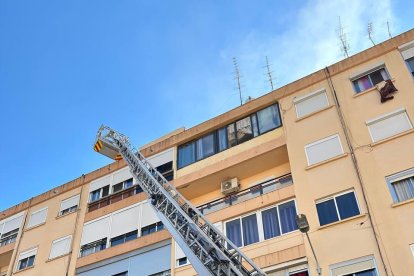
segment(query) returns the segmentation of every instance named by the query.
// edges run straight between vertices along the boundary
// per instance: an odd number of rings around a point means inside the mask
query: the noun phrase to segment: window
[[[330,265],[330,270],[332,276],[378,276],[377,271],[375,266],[374,257],[370,256],[360,258],[333,265]]]
[[[278,105],[277,103],[266,108],[221,128],[210,133],[194,141],[192,141],[178,147],[178,169],[182,168],[195,162],[203,159],[229,148],[245,142],[259,135],[267,132],[281,126],[281,122]]]
[[[316,203],[316,206],[320,224],[322,226],[328,224],[351,217],[355,216],[360,214],[359,208],[354,191],[336,195],[332,197],[326,198]]]
[[[408,68],[414,78],[414,41],[412,41],[400,46],[399,49],[401,52],[401,54],[406,63]]]
[[[1,221],[0,222],[0,247],[15,242],[17,238],[20,227],[22,223],[23,217],[23,213],[19,213],[17,214],[12,216],[8,218]]]
[[[340,135],[334,135],[317,141],[312,143],[305,146],[305,151],[308,163],[309,166],[329,159],[339,155],[343,154],[343,151],[339,136]]]
[[[20,253],[18,260],[17,269],[18,271],[21,270],[34,266],[34,263],[37,252],[37,248],[36,248],[34,249],[33,249]]]
[[[297,229],[295,218],[296,218],[296,210],[295,203],[293,200],[288,202],[280,204],[274,207],[265,210],[259,211],[253,214],[239,218],[226,222],[226,235],[237,247],[244,246],[264,240],[265,240],[291,232]]]
[[[307,269],[306,270],[291,272],[290,271],[289,276],[309,276],[309,273]]]
[[[131,240],[133,240],[137,238],[138,234],[138,230],[135,230],[119,236],[113,238],[112,237],[110,241],[111,247],[114,246],[121,244],[122,244]]]
[[[106,249],[107,238],[104,238],[81,246],[80,255],[82,257],[98,252],[102,250]]]
[[[133,179],[131,178],[129,179],[124,181],[117,184],[113,185],[112,189],[112,193],[115,193],[128,188],[133,186]]]
[[[176,242],[174,242],[175,246],[174,245],[175,251],[175,261],[176,259],[175,267],[178,267],[186,265],[190,263],[188,259],[180,247]]]
[[[98,200],[108,195],[109,195],[109,185],[107,185],[103,187],[95,190],[90,193],[90,202],[93,202]]]
[[[413,77],[414,77],[414,57],[407,59],[406,62],[409,69]]]
[[[358,78],[353,80],[352,82],[356,93],[359,93],[371,88],[381,82],[389,79],[389,75],[384,67],[381,68],[372,70],[372,71]]]
[[[173,180],[174,176],[173,166],[173,162],[171,161],[156,167],[156,170],[163,175],[165,179],[169,181]]]
[[[183,258],[179,258],[177,261],[177,264],[178,266],[182,266],[188,264],[188,260],[187,257],[181,257]]]
[[[54,258],[68,254],[70,251],[71,246],[72,236],[67,236],[56,240],[52,242],[51,251],[49,257],[49,259],[54,259]]]
[[[394,203],[405,201],[414,198],[414,168],[395,174],[386,178]]]
[[[329,103],[327,95],[325,90],[323,89],[294,99],[294,103],[295,105],[297,118],[300,118],[308,115],[329,106]]]
[[[60,210],[58,215],[60,216],[76,211],[78,207],[80,196],[81,195],[76,195],[72,197],[64,200],[61,203]]]
[[[149,275],[147,276],[169,276],[171,275],[171,271],[170,270],[167,270],[160,272]]]
[[[160,221],[156,223],[154,223],[152,224],[141,228],[141,236],[144,236],[155,232],[160,231],[164,229],[164,226],[162,222]]]
[[[15,242],[17,238],[19,230],[19,228],[13,230],[2,234],[1,237],[0,243],[0,247]]]
[[[28,228],[29,228],[45,223],[47,215],[48,209],[49,208],[45,207],[32,213],[29,219],[29,221],[27,227]]]
[[[405,109],[399,109],[397,110],[368,121],[366,123],[373,142],[376,142],[408,130],[413,128],[412,124],[407,114]]]
[[[127,276],[128,275],[128,271],[126,271],[112,275],[113,276]]]

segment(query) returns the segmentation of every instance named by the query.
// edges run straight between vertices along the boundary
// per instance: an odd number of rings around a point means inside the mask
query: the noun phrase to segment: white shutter
[[[401,52],[402,55],[405,60],[409,59],[410,58],[414,57],[414,41],[411,41],[398,47]]]
[[[342,146],[338,135],[335,135],[328,137],[307,145],[305,146],[305,150],[308,161],[308,165],[310,165],[329,159],[338,155],[342,154],[343,152]]]
[[[155,168],[166,163],[173,161],[173,147],[155,155],[151,156],[147,158],[148,162]]]
[[[22,212],[7,219],[2,222],[3,223],[4,223],[3,231],[1,232],[0,233],[3,234],[9,232],[18,228],[20,228],[23,218],[24,213]],[[0,224],[0,231],[2,230],[1,227],[1,221]]]
[[[176,241],[175,244],[175,259],[177,260],[181,258],[186,257],[186,256],[183,251],[180,247]]]
[[[141,205],[142,207],[141,226],[141,228],[155,223],[159,221],[160,221],[155,212],[149,204],[151,203],[146,202]]]
[[[37,250],[39,249],[35,248],[33,249],[31,249],[23,252],[19,254],[19,259],[18,257],[19,262],[21,260],[37,254]]]
[[[297,98],[294,100],[297,116],[297,118],[300,118],[324,108],[328,106],[329,104],[325,89],[320,91],[317,91],[299,98]]]
[[[59,239],[52,242],[52,245],[50,254],[49,259],[52,259],[69,253],[70,252],[70,248],[72,236],[68,236]]]
[[[380,117],[366,122],[373,142],[375,142],[392,136],[405,131],[412,129],[412,125],[404,108],[396,111],[386,114]]]
[[[375,265],[373,259],[369,259],[371,260],[366,260],[354,263],[354,264],[347,265],[339,267],[332,269],[332,274],[330,275],[336,276],[353,274],[359,272],[375,268]]]
[[[132,174],[130,173],[129,168],[125,168],[125,169],[120,170],[114,173],[113,175],[113,179],[112,184],[115,185],[131,178],[132,178]]]
[[[110,175],[103,177],[99,179],[95,180],[91,182],[89,191],[91,192],[98,189],[108,185],[110,185],[111,181],[111,175]]]
[[[212,224],[221,232],[222,234],[223,232],[223,225],[221,221],[218,222]]]
[[[111,233],[110,237],[112,238],[121,235],[138,229],[138,225],[140,209],[141,209],[139,205],[134,207],[130,208],[121,212],[113,214],[112,217],[111,229]]]
[[[67,199],[66,199],[61,202],[60,211],[64,210],[77,205],[79,204],[80,194],[79,194]]]
[[[44,223],[46,221],[48,209],[47,207],[44,208],[39,210],[32,213],[29,220],[27,228],[33,227],[40,224]]]
[[[109,236],[110,217],[108,216],[109,217],[102,218],[98,220],[85,224],[83,230],[81,241],[81,245],[83,245],[105,238]]]

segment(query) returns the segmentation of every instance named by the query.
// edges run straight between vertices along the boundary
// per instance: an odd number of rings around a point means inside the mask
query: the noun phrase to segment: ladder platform
[[[122,159],[122,157],[120,153],[119,155],[119,151],[116,147],[109,143],[104,140],[98,139],[97,139],[94,145],[94,150],[99,153],[104,155],[114,160],[118,160]]]

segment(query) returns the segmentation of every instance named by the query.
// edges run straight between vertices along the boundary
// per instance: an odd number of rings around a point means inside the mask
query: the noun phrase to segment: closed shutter
[[[308,161],[308,165],[311,165],[331,158],[339,155],[343,153],[343,151],[340,140],[338,135],[334,135],[315,142],[311,144],[305,146],[305,150]]]
[[[35,248],[33,249],[31,249],[23,252],[19,254],[19,259],[18,257],[19,262],[21,260],[37,254],[37,250],[39,249]]]
[[[131,172],[130,174],[129,168],[128,168],[117,171],[113,175],[113,179],[112,184],[115,185],[131,178],[133,178]]]
[[[185,254],[183,251],[180,247],[176,241],[175,243],[175,258],[176,260],[180,259],[187,256]]]
[[[67,199],[66,199],[61,202],[60,211],[67,209],[68,209],[79,204],[80,195],[79,194]]]
[[[91,192],[95,190],[99,189],[105,186],[110,185],[111,181],[111,175],[107,175],[109,176],[106,176],[91,182],[89,191]]]
[[[321,91],[318,91],[305,96],[294,100],[297,114],[297,118],[300,118],[324,108],[328,106],[329,104],[325,89]]]
[[[369,260],[360,261],[353,264],[341,266],[336,268],[332,269],[332,275],[335,276],[347,275],[372,269],[376,267],[375,266],[373,259],[369,259]]]
[[[408,130],[412,129],[412,125],[404,108],[385,115],[373,120],[366,122],[367,125],[372,138],[372,141],[375,142]]]
[[[406,60],[410,58],[414,57],[414,41],[411,41],[399,47],[399,48],[404,59]]]
[[[148,202],[141,204],[142,208],[141,224],[141,228],[155,223],[159,221],[160,221],[155,212],[149,204]]]
[[[159,166],[167,163],[173,161],[173,148],[171,148],[155,155],[151,156],[147,158],[148,162],[155,168]]]
[[[81,245],[83,245],[105,238],[109,236],[110,217],[109,216],[86,224],[85,223],[83,230],[81,241]]]
[[[112,215],[111,232],[110,238],[114,237],[133,231],[138,229],[138,225],[140,209],[141,209],[140,206],[137,206],[133,207],[118,213]]]
[[[49,259],[52,259],[69,253],[70,252],[70,248],[72,236],[66,236],[68,237],[61,238],[52,242],[52,245],[50,254]]]
[[[32,213],[29,220],[27,228],[33,227],[40,224],[44,223],[46,220],[48,210],[47,206],[46,208],[41,209]]]
[[[3,231],[0,233],[3,234],[9,232],[16,229],[20,228],[23,218],[24,213],[20,213],[3,221],[4,225],[3,227]],[[0,225],[0,231],[2,230],[1,227],[1,222]]]

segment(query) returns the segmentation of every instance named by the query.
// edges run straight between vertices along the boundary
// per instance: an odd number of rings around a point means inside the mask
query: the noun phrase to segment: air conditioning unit
[[[237,178],[234,178],[226,180],[221,183],[221,192],[225,195],[233,193],[239,191],[239,185],[238,180]]]

